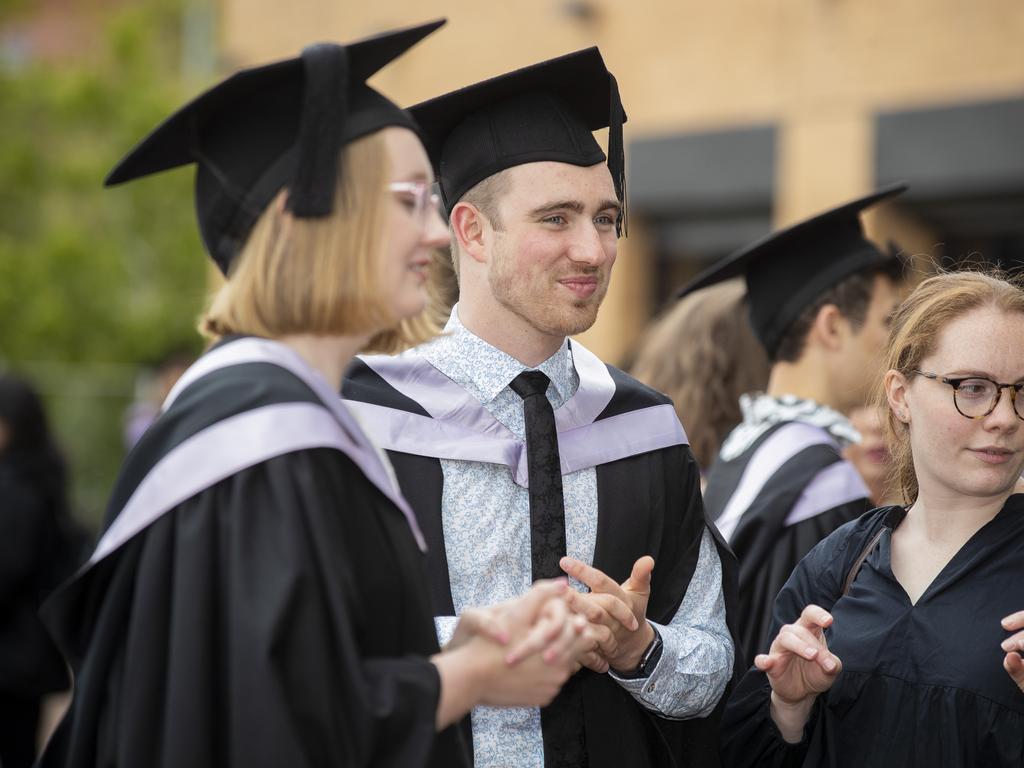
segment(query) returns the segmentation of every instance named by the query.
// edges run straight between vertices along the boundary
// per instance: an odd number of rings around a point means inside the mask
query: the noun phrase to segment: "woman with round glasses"
[[[421,533],[414,514],[399,493],[386,457],[372,444],[337,395],[345,365],[359,349],[397,347],[424,339],[425,267],[448,234],[431,199],[432,170],[412,118],[363,81],[441,24],[434,23],[349,44],[313,46],[303,56],[237,73],[173,114],[115,168],[107,183],[117,183],[185,164],[196,163],[196,209],[205,246],[226,277],[202,323],[216,344],[176,383],[158,419],[128,457],[111,499],[105,530],[89,562],[47,607],[48,620],[76,674],[72,707],[42,759],[42,766],[460,766],[469,758],[454,723],[478,705],[539,706],[552,700],[580,654],[595,646],[563,601],[564,582],[543,583],[509,604],[464,614],[451,643],[439,652],[429,601]]]
[[[741,766],[1024,766],[1024,596],[1020,589],[1024,572],[1024,392],[1024,289],[1010,281],[980,273],[950,273],[924,280],[899,308],[892,321],[879,404],[887,413],[886,429],[894,464],[894,480],[907,505],[878,508],[835,532],[803,559],[776,599],[770,652],[760,655],[731,698],[722,727],[726,765]]]

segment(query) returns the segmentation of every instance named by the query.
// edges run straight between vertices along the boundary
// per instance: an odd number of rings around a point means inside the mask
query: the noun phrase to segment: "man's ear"
[[[492,229],[490,223],[484,214],[471,203],[460,201],[453,209],[449,218],[449,224],[459,246],[460,253],[467,254],[478,263],[486,263],[486,245],[491,235]]]
[[[824,349],[830,351],[837,351],[841,349],[845,337],[851,330],[849,322],[841,313],[835,304],[825,304],[818,311],[808,333],[808,339]]]

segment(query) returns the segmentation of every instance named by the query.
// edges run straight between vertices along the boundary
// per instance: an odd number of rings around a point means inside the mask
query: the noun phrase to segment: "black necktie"
[[[546,394],[550,380],[541,371],[524,371],[511,382],[510,388],[524,400],[531,530],[531,563],[533,580],[563,575],[558,562],[566,553],[565,519],[561,469],[554,413]],[[588,762],[585,745],[581,677],[578,673],[571,678],[551,704],[540,711],[546,768],[584,768]]]
[[[545,394],[549,384],[548,376],[539,371],[525,371],[515,378],[509,387],[524,400],[531,528],[531,559],[533,580],[554,578],[563,574],[558,562],[566,553],[565,520],[562,481],[556,429],[553,409]]]

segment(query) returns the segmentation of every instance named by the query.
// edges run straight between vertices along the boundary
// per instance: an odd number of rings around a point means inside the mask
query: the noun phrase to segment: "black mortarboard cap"
[[[178,110],[139,143],[109,174],[104,182],[108,186],[191,163],[197,163],[195,198],[200,231],[207,250],[224,274],[245,242],[258,217],[283,187],[289,187],[288,206],[297,218],[326,217],[332,210],[341,148],[349,142],[389,125],[419,130],[409,114],[366,84],[365,80],[446,22],[439,21],[388,32],[344,45],[321,43],[306,48],[301,56],[237,72]]]
[[[622,125],[626,120],[616,80],[608,70],[597,47],[590,47],[471,85],[408,108],[420,126],[425,145],[434,165],[447,214],[475,184],[505,169],[522,164],[543,161],[555,161],[588,167],[607,160],[592,132],[609,127],[607,163],[625,214],[625,176]]]
[[[844,204],[765,237],[741,249],[701,273],[676,294],[679,298],[699,289],[741,275],[746,277],[750,318],[753,329],[770,356],[774,356],[783,335],[804,309],[824,293],[850,275],[872,267],[882,267],[896,260],[895,254],[884,252],[865,237],[860,217],[861,211],[907,190],[906,184],[896,184]]]

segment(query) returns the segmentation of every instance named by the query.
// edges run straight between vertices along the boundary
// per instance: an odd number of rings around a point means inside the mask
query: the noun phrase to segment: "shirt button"
[[[652,682],[647,688],[647,693],[651,693],[655,692],[656,688],[656,683]]]

